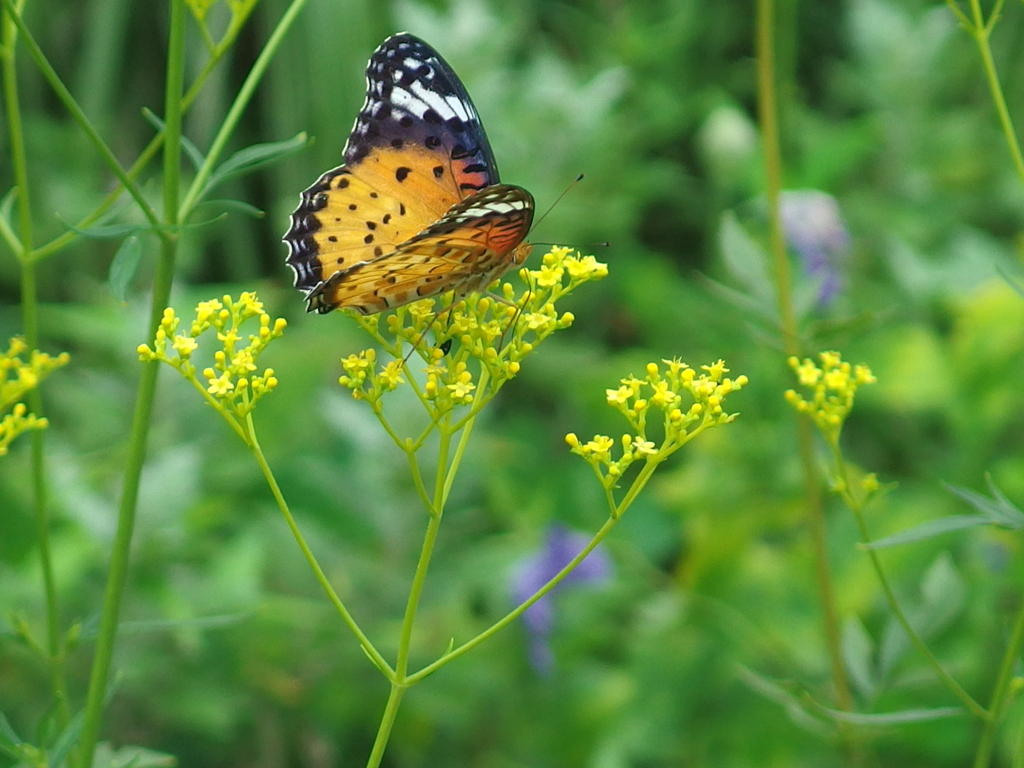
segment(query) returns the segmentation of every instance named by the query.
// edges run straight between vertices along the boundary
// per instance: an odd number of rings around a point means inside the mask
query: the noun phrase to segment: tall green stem
[[[33,248],[33,230],[27,159],[17,83],[16,55],[17,31],[14,15],[21,12],[24,2],[3,14],[2,43],[4,53],[2,62],[4,101],[7,117],[13,175],[18,192],[18,210],[19,250],[16,254],[21,262],[21,298],[24,335],[30,349],[38,349],[40,345],[37,280],[34,265],[26,258]],[[48,501],[48,487],[45,464],[44,433],[36,429],[31,437],[31,465],[34,511],[46,608],[47,650],[52,689],[57,705],[58,720],[63,728],[70,718],[63,670],[58,601],[52,563]],[[40,388],[33,388],[28,396],[31,412],[40,417],[46,416]]]
[[[974,768],[988,768],[996,739],[997,730],[1009,700],[1008,692],[1013,678],[1013,671],[1024,644],[1024,602],[1022,602],[1001,664],[999,673],[989,706],[989,717],[985,723],[974,763]]]
[[[782,183],[782,163],[778,125],[773,38],[774,34],[774,0],[757,0],[757,54],[759,119],[761,126],[770,229],[770,245],[774,267],[773,271],[782,335],[787,356],[799,355],[801,351],[792,294],[790,267],[782,226],[779,207]],[[835,603],[834,589],[828,562],[826,530],[821,494],[821,478],[814,458],[813,435],[809,425],[798,419],[797,429],[798,451],[802,470],[815,565],[815,572],[836,701],[839,708],[848,711],[853,709],[853,701],[842,657],[838,613]]]
[[[139,485],[144,461],[159,368],[156,360],[144,364],[138,388],[118,518],[94,660],[91,673],[83,726],[79,747],[79,764],[81,768],[90,768],[100,728],[122,597],[126,581]],[[184,0],[170,0],[170,27],[165,99],[164,186],[164,230],[154,286],[148,340],[154,339],[165,307],[169,304],[177,246],[178,198],[180,166],[180,142],[182,94],[184,73],[185,9]]]
[[[409,686],[392,682],[388,699],[371,753],[367,763],[367,768],[378,768],[383,757],[403,695]]]

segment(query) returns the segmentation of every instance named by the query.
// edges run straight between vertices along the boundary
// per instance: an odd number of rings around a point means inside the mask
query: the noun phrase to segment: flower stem
[[[759,121],[761,126],[770,229],[770,248],[773,259],[773,274],[784,346],[787,355],[800,355],[800,345],[792,295],[790,266],[783,233],[779,206],[782,183],[782,168],[775,84],[774,43],[774,0],[757,0],[757,56]],[[836,701],[838,708],[848,711],[853,710],[853,701],[842,658],[838,613],[835,602],[834,589],[828,562],[824,513],[821,501],[821,479],[814,459],[813,435],[808,425],[797,423],[798,450],[805,489],[805,498],[812,537],[816,579]]]
[[[121,166],[112,152],[84,113],[47,59],[21,18],[11,0],[2,0],[11,19],[23,36],[26,47],[42,73],[66,108],[92,143],[105,162],[133,198],[143,214],[157,234],[161,234],[160,222],[139,189]],[[178,99],[180,106],[180,93]]]
[[[185,220],[199,201],[207,181],[212,173],[236,126],[277,50],[295,19],[308,0],[293,0],[264,46],[248,74],[228,112],[201,166],[191,184],[180,207],[181,220]]]
[[[250,413],[246,423],[247,441],[284,518],[298,545],[325,593],[346,624],[355,636],[371,660],[390,680],[393,676],[394,672],[356,622],[336,592],[301,533],[258,442]]]
[[[91,768],[102,718],[110,667],[117,630],[121,601],[126,581],[139,485],[146,454],[146,446],[160,362],[153,360],[143,366],[136,400],[116,531],[105,593],[99,633],[92,667],[82,730],[79,743],[79,768]],[[178,239],[173,233],[177,225],[177,201],[180,164],[181,103],[184,71],[185,15],[185,0],[171,0],[165,104],[166,141],[164,145],[164,229],[154,285],[148,339],[153,340],[170,297]]]
[[[970,0],[973,23],[967,25],[967,29],[977,44],[985,72],[986,79],[1015,168],[1020,180],[1024,185],[1024,161],[1013,124],[999,80],[990,44],[991,33],[1004,0],[998,0],[987,22],[983,16],[979,0]]]
[[[493,625],[470,640],[451,651],[407,678],[408,685],[415,684],[491,637],[520,616],[531,606],[554,588],[592,552],[608,534],[618,521],[618,517],[610,516],[584,549],[551,579],[528,599]]]
[[[383,757],[397,713],[400,703],[407,686],[392,682],[391,689],[374,744],[366,768],[378,768]]]
[[[869,546],[872,540],[863,512],[863,505],[850,490],[847,467],[837,443],[832,442],[830,446],[833,452],[836,474],[845,489],[842,495],[843,500],[854,515],[864,544],[871,560],[873,568],[890,608],[912,643],[931,665],[940,679],[961,701],[972,714],[986,721],[991,718],[991,714],[970,696],[945,669],[913,627],[900,605],[883,569],[877,550]]]
[[[995,743],[996,733],[1009,698],[1008,694],[1013,675],[1014,667],[1024,644],[1024,602],[1022,602],[1001,664],[999,673],[989,706],[989,716],[984,725],[974,763],[974,768],[988,768]],[[1014,763],[1015,767],[1021,757],[1019,753]]]
[[[30,349],[38,349],[40,345],[38,322],[38,291],[34,265],[25,257],[32,249],[33,233],[27,159],[17,83],[16,54],[17,31],[13,13],[21,11],[22,4],[4,14],[1,40],[4,53],[2,58],[4,102],[7,117],[13,175],[18,191],[18,210],[19,234],[17,255],[21,262],[21,290],[23,326],[26,341]],[[70,721],[70,715],[62,663],[58,600],[52,564],[48,502],[48,487],[45,463],[43,430],[33,430],[31,438],[31,467],[34,511],[46,608],[47,640],[47,660],[50,672],[52,692],[57,704],[58,721],[62,728]],[[37,386],[29,392],[28,399],[32,413],[41,418],[46,415],[40,390]]]

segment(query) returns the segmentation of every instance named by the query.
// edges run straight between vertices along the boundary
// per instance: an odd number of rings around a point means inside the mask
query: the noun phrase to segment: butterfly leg
[[[522,305],[516,303],[508,300],[489,291],[487,295],[497,302],[510,306],[515,308],[515,312],[511,321],[508,326],[504,329],[500,338],[498,348],[499,352],[504,348],[505,338],[511,329],[514,337],[514,330],[522,314],[523,308],[529,300],[532,293],[532,286],[523,298]]]
[[[404,357],[402,362],[403,366],[409,361],[413,352],[417,350],[427,334],[432,328],[435,322],[444,314],[448,314],[448,319],[449,325],[451,320],[451,311],[462,302],[463,298],[455,299],[448,305],[435,313],[415,342],[412,346],[408,354]],[[447,355],[451,345],[451,339],[448,339],[439,346]]]

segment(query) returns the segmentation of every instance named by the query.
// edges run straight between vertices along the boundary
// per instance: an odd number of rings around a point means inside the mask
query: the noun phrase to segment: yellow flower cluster
[[[723,408],[724,397],[748,384],[747,376],[741,375],[734,379],[724,376],[729,372],[722,360],[700,367],[705,372],[699,374],[680,360],[664,360],[667,370],[652,362],[646,366],[646,376],[642,379],[631,376],[622,379],[618,388],[605,390],[608,404],[624,415],[632,431],[621,436],[621,457],[613,460],[613,451],[616,441],[611,437],[600,435],[583,444],[575,434],[567,434],[566,441],[573,451],[593,465],[607,488],[614,488],[618,479],[634,462],[642,460],[650,464],[658,464],[704,429],[731,422],[738,415],[726,413]],[[653,412],[660,416],[661,445],[648,437],[649,418]],[[689,407],[683,403],[683,394],[688,395]]]
[[[255,376],[257,358],[270,342],[283,335],[287,322],[280,318],[272,322],[255,293],[245,292],[236,300],[226,294],[222,299],[200,302],[187,333],[177,333],[181,321],[170,307],[165,310],[153,347],[143,344],[137,350],[141,361],[148,362],[154,360],[164,362],[175,368],[207,397],[208,401],[224,413],[243,419],[251,412],[259,398],[273,390],[278,383],[273,370],[268,368]],[[199,347],[198,337],[211,329],[215,330],[222,347],[213,353],[213,366],[204,368],[202,375],[206,381],[205,385],[198,380],[191,356]],[[259,328],[256,333],[248,335],[248,344],[239,348],[243,338],[239,328],[251,318],[258,318]]]
[[[481,376],[485,371],[490,394],[520,371],[520,361],[555,331],[569,327],[575,319],[571,313],[557,313],[555,303],[581,284],[607,276],[607,266],[564,247],[553,247],[543,258],[540,270],[521,269],[519,274],[526,286],[518,296],[511,282],[494,286],[502,295],[470,295],[459,299],[450,294],[440,300],[428,299],[401,307],[381,321],[381,315],[355,316],[360,325],[397,359],[380,367],[372,349],[343,359],[344,374],[339,382],[352,390],[354,397],[376,403],[381,395],[402,383],[404,344],[411,344],[426,364],[422,396],[439,414],[474,401]],[[481,370],[476,375],[470,368],[474,360]],[[424,340],[432,332],[433,346]]]
[[[52,371],[67,364],[69,357],[66,352],[54,357],[37,350],[31,350],[27,362],[22,356],[30,350],[22,337],[13,337],[6,352],[0,351],[0,414],[4,414],[0,420],[0,456],[7,453],[9,444],[19,435],[29,430],[46,428],[48,421],[28,412],[26,406],[19,402],[27,392],[33,389]]]
[[[392,391],[405,381],[402,377],[402,361],[397,359],[388,362],[379,368],[376,365],[377,354],[373,348],[351,355],[341,360],[345,373],[339,380],[340,384],[351,389],[354,398],[367,400],[374,404],[383,393]]]
[[[856,392],[860,385],[876,383],[876,379],[867,365],[852,366],[842,360],[838,352],[827,351],[820,353],[821,368],[807,357],[802,362],[796,357],[789,358],[788,363],[796,374],[799,382],[810,394],[809,400],[791,388],[785,394],[786,400],[798,411],[809,415],[832,446],[837,445],[842,426],[853,406]]]

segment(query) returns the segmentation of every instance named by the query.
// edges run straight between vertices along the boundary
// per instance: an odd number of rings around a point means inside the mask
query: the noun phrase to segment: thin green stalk
[[[92,142],[104,161],[132,196],[143,214],[157,233],[161,234],[160,224],[155,213],[145,199],[140,190],[128,176],[116,158],[75,100],[47,59],[21,18],[11,0],[2,0],[8,13],[24,39],[26,47],[42,73],[66,108]]]
[[[197,173],[180,206],[182,220],[186,219],[198,202],[206,184],[227,144],[236,126],[253,95],[265,71],[293,22],[308,0],[293,0],[257,58],[229,110],[207,154],[203,164]]]
[[[31,256],[32,260],[40,260],[55,254],[71,244],[81,235],[73,229],[81,230],[86,229],[100,219],[114,204],[120,197],[124,190],[124,186],[119,184],[110,192],[92,212],[76,223],[75,228],[64,233],[45,244],[33,250]],[[232,26],[226,34],[215,55],[210,58],[189,89],[182,101],[182,110],[187,111],[199,93],[206,80],[229,48],[241,27],[241,23]],[[129,178],[134,180],[147,166],[163,145],[164,133],[162,128],[145,148],[126,173]]]
[[[428,510],[430,514],[420,555],[411,587],[402,624],[390,694],[367,766],[373,768],[379,765],[385,750],[404,690],[411,684],[407,675],[409,654],[416,614],[443,514],[443,500],[451,438],[451,433],[442,427],[440,431],[440,441],[434,499]]]
[[[1024,602],[1022,602],[1001,664],[999,673],[989,706],[989,717],[985,723],[973,766],[977,768],[988,768],[996,739],[997,730],[1009,700],[1009,689],[1014,676],[1013,672],[1024,643]]]
[[[877,550],[870,546],[872,539],[863,512],[863,506],[858,498],[848,490],[850,486],[846,464],[837,444],[831,444],[837,477],[841,479],[846,490],[842,494],[843,500],[854,515],[861,537],[872,563],[873,568],[890,608],[912,643],[931,665],[938,676],[951,692],[956,695],[972,714],[987,722],[991,717],[991,713],[974,700],[945,669],[918,634],[906,616],[884,572]]]
[[[979,0],[970,0],[973,23],[967,20],[959,8],[955,9],[968,32],[974,39],[978,47],[985,72],[986,79],[1014,165],[1022,184],[1024,184],[1024,160],[1012,121],[999,80],[990,44],[990,38],[1004,0],[998,0],[987,22],[984,18]]]
[[[335,591],[333,587],[301,533],[258,442],[251,417],[247,421],[246,440],[256,459],[281,512],[299,547],[314,573],[319,583],[327,596],[372,661],[389,679],[393,679],[394,672],[359,626]]]
[[[618,517],[610,516],[584,549],[550,580],[527,600],[490,627],[476,636],[410,676],[406,679],[409,686],[415,684],[491,637],[523,614],[526,610],[554,588],[593,551],[609,533],[618,521]]]
[[[154,360],[144,364],[137,394],[114,543],[110,564],[96,649],[91,672],[82,732],[79,743],[79,768],[91,768],[102,719],[110,667],[117,631],[121,601],[126,581],[139,485],[146,454],[146,447],[160,362]],[[177,202],[180,170],[180,139],[185,50],[185,0],[171,0],[165,103],[166,141],[164,145],[164,229],[154,285],[148,338],[151,342],[156,335],[164,309],[169,304],[177,247]]]
[[[17,30],[10,8],[4,15],[2,41],[4,54],[2,63],[5,112],[7,112],[13,174],[18,191],[19,250],[15,252],[21,262],[21,301],[25,339],[30,349],[38,349],[40,345],[38,322],[38,292],[34,265],[24,257],[32,249],[33,233],[27,159],[17,83],[16,56]],[[63,668],[58,598],[53,571],[48,504],[48,487],[45,463],[44,432],[35,429],[31,439],[31,466],[34,511],[46,608],[47,642],[47,656],[52,690],[57,706],[58,721],[62,729],[70,721],[70,714]],[[46,416],[40,388],[34,388],[28,395],[30,409],[39,417]],[[19,13],[23,2],[12,12]]]
[[[390,693],[378,732],[366,768],[378,768],[383,757],[397,713],[398,709],[407,686],[392,682]]]
[[[438,513],[430,515],[419,559],[408,599],[402,626],[395,668],[395,679],[398,684],[405,684],[407,679],[408,660],[411,644],[412,634],[417,610],[441,520],[442,514]]]
[[[787,355],[800,355],[800,345],[793,301],[789,261],[782,226],[779,207],[782,184],[782,166],[775,85],[774,42],[774,0],[757,0],[757,60],[759,120],[761,126],[770,229],[770,248],[773,259],[773,276],[779,310],[780,326]],[[831,574],[828,566],[824,512],[821,501],[821,480],[814,457],[813,436],[809,428],[797,424],[798,450],[806,494],[806,502],[812,537],[816,579],[837,707],[850,712],[853,708],[853,701],[842,657],[838,616]]]

